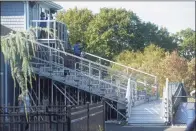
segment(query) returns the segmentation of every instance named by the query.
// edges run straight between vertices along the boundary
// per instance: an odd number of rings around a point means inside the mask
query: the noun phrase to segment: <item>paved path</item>
[[[155,101],[149,102],[142,104],[138,106],[133,107],[131,110],[131,115],[129,119],[128,123],[132,124],[143,123],[149,124],[150,123],[164,124],[163,118],[162,120],[161,118],[161,100],[157,100]]]
[[[106,124],[106,131],[185,131],[185,128],[175,127],[157,126],[158,127],[137,127],[123,126],[115,124]]]

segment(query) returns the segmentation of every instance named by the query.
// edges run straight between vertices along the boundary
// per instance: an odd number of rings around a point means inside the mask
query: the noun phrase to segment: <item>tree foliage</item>
[[[188,62],[188,69],[187,74],[188,74],[185,78],[185,84],[187,87],[187,89],[189,92],[195,89],[195,58],[192,59],[192,60]]]
[[[178,42],[179,46],[180,55],[184,57],[189,60],[193,59],[195,56],[195,48],[196,50],[195,46],[196,42],[195,44],[195,31],[189,28],[188,28],[184,30],[180,30],[182,31],[176,33],[175,35],[176,37],[176,41]]]
[[[30,85],[32,86],[32,69],[30,63],[29,63],[32,57],[35,53],[35,48],[33,42],[36,42],[35,37],[35,35],[32,30],[30,31],[21,31],[13,33],[14,32],[12,32],[6,36],[1,37],[1,49],[5,59],[5,61],[8,61],[11,67],[11,71],[12,77],[14,81],[14,86],[16,86],[16,81],[17,81],[20,87],[22,92],[22,96],[24,96],[26,93],[27,91],[28,77],[30,81]]]
[[[25,96],[27,96],[28,90],[28,82],[32,88],[32,79],[35,78],[32,72],[32,68],[30,64],[31,57],[35,55],[35,47],[34,42],[36,42],[35,35],[35,34],[33,30],[27,31],[11,32],[10,34],[1,37],[1,50],[4,56],[5,61],[9,62],[11,69],[11,74],[14,81],[14,87],[16,86],[16,82],[18,83],[21,90],[21,92],[20,96],[22,97],[23,101],[25,101]],[[25,112],[27,113],[26,103],[24,103],[25,107]]]
[[[147,47],[141,52],[135,52],[125,51],[121,53],[115,58],[116,62],[118,62],[134,68],[142,70],[155,75],[158,77],[158,81],[160,90],[160,94],[162,94],[162,90],[165,85],[165,81],[167,77],[171,82],[181,81],[184,80],[187,91],[191,91],[189,90],[194,87],[195,83],[195,76],[194,65],[195,59],[194,59],[190,62],[188,62],[185,58],[178,56],[178,52],[174,51],[171,53],[167,52],[163,49],[153,44],[152,44]]]
[[[75,9],[70,9],[66,11],[62,11],[57,14],[57,19],[63,22],[67,25],[69,32],[69,39],[72,44],[74,44],[78,38],[88,45],[87,46],[86,51],[107,58],[112,59],[121,52],[125,50],[134,51],[142,51],[146,47],[152,43],[158,46],[167,50],[167,51],[171,51],[177,48],[176,40],[174,42],[175,37],[174,37],[168,32],[166,28],[160,28],[156,25],[150,22],[143,22],[134,12],[123,9],[107,8],[101,8],[99,14],[92,14],[91,10],[85,9],[81,9],[73,8]]]
[[[177,43],[173,40],[176,38],[171,35],[170,34],[167,29],[163,27],[159,28],[158,26],[153,23],[149,22],[143,22],[143,27],[141,31],[143,36],[144,46],[146,47],[152,43],[160,47],[165,49],[167,51],[171,51],[177,48]]]
[[[100,11],[90,23],[86,33],[87,45],[87,50],[92,53],[96,54],[103,57],[110,58],[110,59],[114,57],[114,56],[118,54],[125,49],[133,49],[134,45],[138,44],[134,41],[135,36],[134,32],[137,26],[140,22],[139,18],[134,13],[130,11],[126,11],[125,9],[123,9],[101,8]]]
[[[91,11],[85,8],[86,9],[78,9],[76,6],[75,8],[67,10],[68,11],[62,11],[57,14],[57,20],[58,20],[66,24],[69,32],[69,40],[71,44],[75,44],[77,40],[81,40],[82,42],[86,42],[84,34],[88,27],[89,22],[93,19],[94,16]]]

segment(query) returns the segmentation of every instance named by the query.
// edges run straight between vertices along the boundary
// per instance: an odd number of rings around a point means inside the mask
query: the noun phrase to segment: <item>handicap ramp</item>
[[[138,124],[159,124],[164,125],[164,121],[161,117],[161,100],[157,100],[155,101],[154,101],[147,103],[142,104],[138,106],[132,107],[131,112],[131,114],[129,118],[128,123],[129,125]]]

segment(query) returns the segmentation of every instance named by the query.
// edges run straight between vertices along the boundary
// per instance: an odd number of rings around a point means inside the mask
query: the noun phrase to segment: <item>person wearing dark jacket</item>
[[[42,38],[46,38],[46,33],[43,29],[42,31],[41,29],[39,39]],[[45,13],[43,12],[41,12],[40,18],[41,16],[40,20],[47,20],[48,18],[47,16],[45,19]],[[46,28],[47,24],[46,22],[40,22],[40,27],[42,28]]]
[[[79,39],[74,46],[73,48],[74,52],[74,56],[75,55],[80,57],[81,55],[82,49],[81,45],[81,41]],[[76,69],[78,69],[79,71],[80,59],[79,58],[75,58]]]

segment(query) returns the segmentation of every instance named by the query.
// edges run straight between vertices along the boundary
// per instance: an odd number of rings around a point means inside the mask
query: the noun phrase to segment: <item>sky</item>
[[[144,2],[140,1],[140,2],[131,1],[113,2],[106,2],[102,1],[98,2],[98,1],[93,2],[87,1],[76,2],[76,1],[72,2],[68,2],[68,1],[64,2],[60,1],[62,2],[54,2],[59,4],[66,10],[70,8],[73,8],[77,6],[79,9],[83,8],[87,8],[91,10],[94,13],[98,13],[100,8],[106,7],[113,8],[124,8],[128,10],[130,10],[137,14],[142,21],[150,22],[154,23],[160,27],[166,27],[170,33],[175,33],[183,29],[190,28],[194,29],[195,31],[195,5],[194,1],[185,2],[181,1],[175,2],[158,1],[154,2],[152,1]]]

